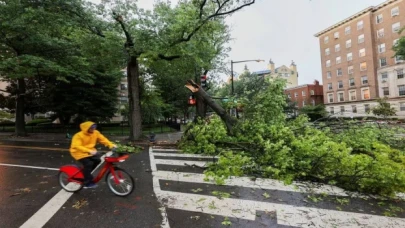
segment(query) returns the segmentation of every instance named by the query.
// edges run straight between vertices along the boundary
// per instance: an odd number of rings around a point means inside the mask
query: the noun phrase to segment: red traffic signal
[[[190,96],[188,100],[188,104],[191,105],[195,105],[196,103],[196,99],[192,96]]]
[[[205,89],[207,88],[207,84],[206,79],[207,79],[207,75],[202,75],[201,78],[201,87]]]

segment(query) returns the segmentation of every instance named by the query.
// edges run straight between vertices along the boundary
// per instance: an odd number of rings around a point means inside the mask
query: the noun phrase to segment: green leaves
[[[388,98],[386,97],[382,98],[380,98],[377,100],[378,104],[376,107],[372,108],[371,112],[376,116],[380,116],[381,117],[386,118],[390,116],[395,116],[396,114],[396,110],[393,106],[392,108],[389,102],[388,104]]]
[[[392,127],[380,127],[374,124],[344,123],[348,128],[342,129],[337,133],[328,129],[320,130],[309,125],[307,116],[302,115],[291,121],[287,121],[282,109],[286,105],[282,82],[275,80],[269,86],[255,95],[247,106],[244,118],[240,122],[235,129],[235,137],[230,137],[221,131],[223,124],[218,122],[219,118],[215,117],[206,123],[201,121],[191,127],[181,142],[182,150],[200,153],[207,151],[211,154],[220,156],[218,162],[211,165],[205,173],[207,178],[215,180],[219,184],[224,184],[228,177],[248,175],[279,179],[289,183],[295,180],[314,181],[337,185],[344,189],[387,196],[393,196],[398,192],[405,192],[405,146],[397,135],[403,133],[403,129]]]

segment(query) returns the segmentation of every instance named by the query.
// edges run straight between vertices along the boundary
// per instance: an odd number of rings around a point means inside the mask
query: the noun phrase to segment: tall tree
[[[135,139],[140,137],[142,132],[141,125],[140,86],[140,61],[147,57],[149,61],[154,61],[159,59],[169,61],[183,57],[187,57],[187,53],[184,53],[184,49],[189,41],[205,27],[210,25],[212,21],[218,18],[223,18],[247,6],[254,4],[256,0],[219,0],[215,1],[199,0],[184,0],[179,2],[175,7],[171,7],[170,2],[166,2],[158,1],[155,5],[153,12],[145,11],[136,7],[136,5],[129,1],[104,1],[113,11],[113,17],[120,27],[126,38],[125,45],[128,55],[127,72],[128,77],[129,95],[130,122],[131,126],[130,139]]]
[[[83,81],[92,82],[92,75],[88,73],[88,66],[85,60],[81,55],[77,44],[72,42],[71,35],[75,29],[82,29],[91,30],[93,29],[83,22],[83,17],[85,10],[84,1],[80,0],[43,0],[39,1],[19,0],[0,1],[0,44],[3,54],[5,51],[9,55],[2,55],[2,60],[0,63],[0,74],[4,77],[15,80],[17,92],[16,95],[16,124],[15,131],[16,135],[26,135],[24,117],[26,90],[26,78],[32,77],[37,75],[48,76],[53,76],[60,80],[64,80],[67,76],[79,78]]]

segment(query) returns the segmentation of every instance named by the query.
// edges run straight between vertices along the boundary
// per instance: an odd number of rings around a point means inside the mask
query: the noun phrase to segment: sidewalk
[[[50,133],[32,133],[25,137],[17,137],[12,134],[14,133],[6,132],[0,132],[0,141],[19,142],[37,142],[54,144],[56,143],[70,145],[71,139],[66,138],[66,134]],[[156,134],[155,139],[155,145],[170,146],[175,146],[182,136],[184,132],[172,132],[170,133],[162,133]],[[107,136],[112,141],[128,142],[128,136]],[[150,145],[149,138],[145,137],[141,139],[135,141],[135,144],[140,145]]]

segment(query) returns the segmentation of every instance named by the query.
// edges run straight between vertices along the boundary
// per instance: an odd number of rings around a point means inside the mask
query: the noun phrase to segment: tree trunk
[[[188,80],[188,82],[186,86],[189,90],[199,98],[205,101],[204,103],[213,109],[214,112],[217,113],[224,122],[227,128],[227,131],[229,135],[233,135],[233,127],[237,124],[237,120],[231,117],[226,111],[226,110],[216,103],[203,89],[192,80]]]
[[[197,119],[198,117],[203,118],[207,117],[206,116],[207,109],[207,105],[204,99],[199,97],[197,97],[196,102],[196,114],[197,114],[195,118]]]
[[[18,93],[17,91],[16,107],[16,111],[15,130],[15,135],[18,136],[26,136],[25,123],[24,109],[25,109],[24,100],[26,89],[24,77],[20,79],[17,79],[17,87]]]
[[[138,61],[136,57],[130,57],[127,68],[128,95],[129,101],[129,117],[130,131],[129,140],[136,140],[140,138],[142,133],[142,122],[141,115],[140,96],[139,69],[139,65]]]

